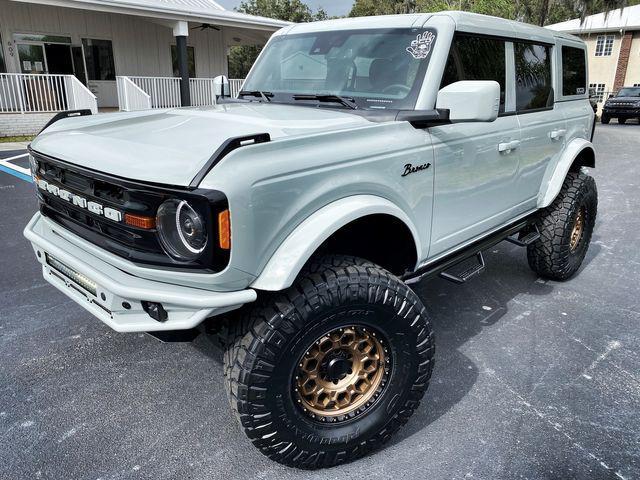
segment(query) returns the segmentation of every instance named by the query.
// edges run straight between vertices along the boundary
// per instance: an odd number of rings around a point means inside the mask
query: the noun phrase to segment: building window
[[[196,77],[195,58],[195,54],[194,47],[191,46],[187,46],[188,69],[189,77],[194,78]],[[171,52],[173,74],[175,78],[180,76],[178,65],[177,56],[177,49],[176,45],[171,45]]]
[[[615,36],[613,35],[599,35],[597,38],[595,56],[610,56],[612,53]]]
[[[90,80],[107,80],[111,81],[115,80],[115,70],[112,44],[111,40],[82,39],[88,78]]]
[[[591,83],[589,84],[590,94],[595,98],[596,98],[598,103],[599,103],[603,102],[606,85],[603,83]]]
[[[499,113],[505,112],[505,81],[506,75],[505,44],[503,40],[465,35],[457,35],[450,51],[440,88],[461,80],[494,80],[500,84],[500,102]]]
[[[562,94],[565,96],[578,95],[582,95],[586,93],[586,61],[584,49],[562,46]]]
[[[551,47],[539,44],[514,42],[516,75],[516,110],[520,112],[548,108],[552,107],[554,102],[551,75]]]

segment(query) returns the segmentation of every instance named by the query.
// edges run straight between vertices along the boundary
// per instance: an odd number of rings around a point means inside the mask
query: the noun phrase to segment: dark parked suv
[[[624,124],[627,119],[634,118],[640,119],[640,87],[624,87],[614,96],[609,98],[604,105],[601,120],[602,124],[608,124],[611,118],[617,118],[619,123]]]

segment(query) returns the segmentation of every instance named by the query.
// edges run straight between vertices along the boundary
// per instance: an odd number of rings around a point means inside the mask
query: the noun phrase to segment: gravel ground
[[[504,242],[486,252],[487,272],[461,287],[439,280],[419,284],[416,289],[432,314],[437,338],[437,361],[431,386],[418,412],[386,448],[364,459],[337,468],[316,472],[301,472],[272,463],[252,447],[232,418],[223,389],[221,355],[201,336],[193,344],[163,344],[144,334],[116,334],[45,283],[31,249],[20,232],[36,208],[33,186],[0,171],[1,237],[5,249],[0,264],[0,479],[166,479],[267,478],[290,479],[365,478],[598,479],[630,479],[640,477],[640,333],[639,242],[640,166],[636,163],[640,140],[639,125],[598,126],[595,142],[600,153],[594,173],[599,187],[600,207],[596,231],[583,268],[569,283],[547,282],[537,278],[527,266],[524,250]]]

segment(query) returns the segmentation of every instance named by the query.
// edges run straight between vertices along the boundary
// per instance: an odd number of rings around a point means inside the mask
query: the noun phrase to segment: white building
[[[73,108],[108,109],[113,108],[130,109],[181,105],[185,103],[202,104],[211,103],[212,76],[227,74],[227,52],[231,45],[263,45],[275,30],[285,26],[287,22],[228,11],[212,0],[0,0],[0,136],[15,135],[22,125],[43,123],[54,112]],[[241,81],[236,81],[232,87],[238,88]]]
[[[598,95],[600,106],[610,93],[616,92],[623,86],[640,86],[640,4],[612,11],[607,14],[602,13],[589,16],[582,23],[580,18],[547,26],[551,29],[580,36],[587,44],[589,59],[589,85]]]

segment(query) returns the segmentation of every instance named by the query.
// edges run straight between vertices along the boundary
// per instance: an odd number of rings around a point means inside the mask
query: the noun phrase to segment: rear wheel
[[[302,275],[290,289],[265,300],[232,328],[236,330],[225,355],[225,376],[231,405],[247,435],[260,451],[275,461],[298,468],[315,468],[333,466],[362,456],[386,442],[412,415],[427,388],[433,366],[434,342],[430,324],[421,301],[404,283],[380,267],[361,260],[345,267],[345,256],[338,259],[325,258],[324,267]]]
[[[590,176],[581,172],[570,172],[566,177],[560,192],[552,204],[541,212],[537,225],[541,235],[539,239],[527,247],[527,253],[529,265],[535,272],[544,277],[557,280],[564,280],[570,278],[579,268],[586,254],[591,239],[597,212],[597,191],[594,179]]]
[[[604,124],[609,124],[611,118],[603,114],[601,118],[601,123]]]
[[[618,123],[621,124],[625,124],[627,119],[625,118],[618,118]]]

